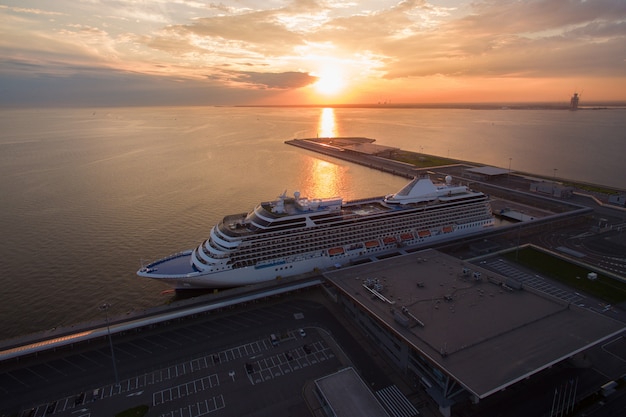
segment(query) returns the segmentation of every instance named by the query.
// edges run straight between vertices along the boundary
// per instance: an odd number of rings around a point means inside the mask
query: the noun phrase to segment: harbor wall
[[[411,164],[379,157],[378,156],[357,152],[334,146],[330,146],[307,139],[294,139],[285,141],[286,144],[309,150],[329,156],[375,169],[395,175],[407,178],[413,178],[418,174],[419,170]]]

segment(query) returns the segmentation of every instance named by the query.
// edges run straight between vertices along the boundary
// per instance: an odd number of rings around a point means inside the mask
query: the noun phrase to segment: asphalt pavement
[[[297,294],[231,308],[219,312],[192,317],[113,337],[113,346],[116,366],[114,370],[110,347],[106,340],[77,345],[72,348],[2,364],[0,371],[0,415],[79,417],[111,416],[120,411],[144,404],[150,407],[148,416],[194,417],[206,414],[248,416],[260,415],[291,416],[316,415],[315,397],[304,393],[304,387],[311,387],[311,381],[352,365],[374,393],[394,385],[423,407],[428,416],[428,406],[367,341],[344,320],[333,304],[326,300],[318,288]],[[272,343],[271,334],[277,335],[278,344]],[[300,333],[300,328],[305,330],[304,338]]]

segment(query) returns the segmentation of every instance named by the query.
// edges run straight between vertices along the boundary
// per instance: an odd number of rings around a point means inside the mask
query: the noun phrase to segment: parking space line
[[[125,345],[119,344],[117,346],[116,344],[115,350],[116,352],[120,352],[133,358],[137,358],[137,356],[131,353],[127,350],[122,347]]]
[[[81,357],[90,362],[97,365],[101,365],[101,362],[97,361],[86,355],[81,353],[82,354],[78,354],[79,357]]]
[[[68,406],[68,399],[70,398],[66,398],[63,400],[59,401],[58,405],[57,406],[57,410],[55,411],[60,412],[65,411],[65,410]]]
[[[188,382],[153,393],[153,405],[156,405],[175,400],[179,398],[185,397],[207,389],[219,385],[219,379],[216,373],[206,377]]]
[[[80,366],[76,363],[68,360],[66,358],[62,358],[61,360],[71,366],[77,368],[83,372],[87,370],[87,369]]]
[[[182,346],[182,343],[179,342],[173,338],[158,334],[157,334],[152,337],[160,340],[158,344],[164,349],[169,349],[170,347],[166,345],[160,344],[163,343],[173,344],[177,346]]]
[[[156,392],[154,393],[153,394],[153,406],[163,403],[163,392]]]
[[[204,369],[209,369],[211,365],[236,360],[264,350],[270,352],[276,349],[266,337],[250,343],[244,344],[197,358],[178,363],[168,367],[123,380],[118,384],[112,384],[101,388],[101,398],[111,397],[126,392],[130,392],[145,386],[171,380]],[[248,375],[251,384],[270,380],[329,358],[326,353],[328,348],[323,341],[310,343],[313,352],[304,355],[302,346],[288,351],[289,356],[284,352],[277,352],[259,359],[255,364],[258,371]],[[219,377],[216,373],[152,393],[152,404],[161,404],[198,393],[220,385]],[[201,403],[193,404],[188,407],[183,408],[185,414],[199,416],[225,407],[223,397],[219,395],[210,399],[206,406],[215,405],[210,411],[204,412],[200,409]],[[55,403],[56,412],[76,408],[75,403],[77,396],[73,395]],[[40,417],[45,415],[51,403],[45,405]],[[173,416],[181,410],[177,410],[166,414]],[[29,369],[35,375],[39,378],[43,376]],[[218,358],[213,364],[209,358]],[[50,367],[56,372],[61,372],[58,368]],[[297,341],[297,337],[283,339],[293,339]],[[86,397],[83,402],[88,403]],[[29,386],[20,381],[23,385]]]
[[[152,339],[156,338],[159,335],[155,335],[151,336],[147,336],[142,340],[153,345],[161,349],[166,349],[168,348],[164,345]]]
[[[28,384],[27,384],[23,381],[15,376],[10,372],[8,372],[4,375],[7,375],[18,383],[26,387],[32,386]]]
[[[152,354],[153,353],[152,351],[137,344],[133,342],[127,342],[131,345],[135,347],[140,350],[144,351],[144,352]]]
[[[175,336],[176,340],[181,340],[185,339],[189,342],[197,342],[197,339],[196,339],[192,337],[188,336],[186,331],[176,330],[170,332]]]
[[[39,378],[45,381],[48,381],[48,378],[45,378],[43,375],[38,372],[37,372],[31,368],[27,368],[26,370],[30,372]]]

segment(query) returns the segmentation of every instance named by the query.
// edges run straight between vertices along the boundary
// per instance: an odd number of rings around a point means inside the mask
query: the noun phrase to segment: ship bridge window
[[[304,222],[305,220],[306,219],[302,217],[298,217],[296,218],[280,220],[273,222],[272,221],[272,226],[277,225],[293,224],[294,223]]]
[[[272,223],[271,222],[261,218],[255,213],[254,213],[249,216],[248,220],[259,226],[266,227],[270,225]]]
[[[306,225],[302,221],[301,223],[297,223],[289,225],[276,226],[272,225],[271,230],[265,229],[260,232],[264,233],[268,233],[277,231],[282,230],[286,230],[302,228]]]

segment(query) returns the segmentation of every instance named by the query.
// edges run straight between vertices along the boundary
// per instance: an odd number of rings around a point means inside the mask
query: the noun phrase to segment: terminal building
[[[624,324],[584,308],[524,286],[517,281],[431,249],[324,273],[342,308],[403,373],[424,389],[436,403],[444,416],[450,416],[454,403],[470,401],[475,404],[624,331]]]
[[[482,181],[490,181],[494,179],[501,178],[511,174],[512,171],[501,168],[490,166],[484,166],[480,167],[474,167],[465,169],[462,174],[463,177],[475,180]]]
[[[531,183],[530,187],[530,191],[539,193],[547,195],[558,198],[570,198],[573,194],[574,188],[570,186],[565,186],[561,184],[554,182],[546,182],[544,181],[542,182]]]

